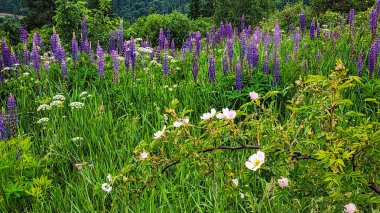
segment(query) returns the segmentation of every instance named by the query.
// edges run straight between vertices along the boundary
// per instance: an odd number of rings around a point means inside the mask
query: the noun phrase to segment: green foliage
[[[236,1],[222,0],[216,0],[215,3],[215,15],[214,13],[215,22],[218,23],[221,21],[228,21],[232,23],[236,26],[240,26],[240,21],[242,16],[245,15],[246,19],[246,25],[253,25],[259,23],[263,18],[267,17],[270,13],[274,11],[274,1],[254,1],[240,0]]]
[[[10,41],[10,44],[15,44],[19,42],[19,23],[17,19],[11,18],[1,18],[4,20],[0,21],[0,37],[4,37],[9,39],[7,40]]]
[[[71,41],[72,33],[74,32],[79,33],[81,25],[81,21],[86,11],[86,6],[87,2],[79,0],[56,0],[57,9],[55,11],[55,16],[53,17],[55,22],[55,26],[57,31],[60,36],[60,38],[64,43],[68,43]]]
[[[48,195],[48,191],[52,186],[52,180],[49,180],[47,175],[49,171],[46,167],[47,159],[42,159],[40,160],[35,157],[31,149],[32,144],[29,137],[24,139],[13,139],[6,142],[0,142],[0,151],[2,154],[0,158],[0,201],[1,205],[0,210],[5,211],[21,211],[33,208],[32,207],[30,200],[34,200],[30,196],[37,198],[42,198]]]
[[[53,24],[53,17],[55,13],[56,6],[55,4],[55,0],[32,0],[34,1],[26,0],[22,0],[23,5],[27,8],[27,14],[25,18],[23,19],[22,24],[26,26],[28,30],[33,30],[31,29],[39,28],[45,25],[48,25],[52,26]]]
[[[351,9],[355,9],[357,11],[363,11],[367,10],[367,8],[372,6],[375,2],[372,0],[359,0],[361,1],[353,0],[310,0],[310,4],[313,10],[314,11],[318,14],[324,13],[325,11],[330,10],[336,12],[349,13],[347,12]]]

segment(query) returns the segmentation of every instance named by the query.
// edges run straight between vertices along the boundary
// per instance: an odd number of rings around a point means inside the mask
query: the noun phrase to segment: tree
[[[23,5],[27,8],[27,15],[23,20],[23,25],[25,25],[29,31],[35,28],[39,28],[45,25],[53,25],[53,20],[54,12],[56,8],[55,1],[53,0],[22,0]]]
[[[200,13],[202,17],[212,17],[214,15],[215,9],[215,0],[207,0],[202,4],[201,8]]]
[[[199,0],[190,0],[190,7],[189,5],[190,9],[189,14],[190,18],[195,19],[200,17],[201,15],[201,1]]]

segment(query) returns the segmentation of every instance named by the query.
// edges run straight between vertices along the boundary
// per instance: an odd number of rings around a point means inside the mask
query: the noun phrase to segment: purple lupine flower
[[[197,58],[198,57],[194,56],[193,64],[192,73],[194,82],[197,84],[198,74],[199,68]]]
[[[315,38],[315,21],[313,17],[312,22],[310,26],[310,36],[311,40],[314,40]]]
[[[246,32],[247,37],[250,38],[251,37],[253,32],[252,33],[252,29],[251,25],[249,25]]]
[[[362,69],[363,71],[363,52],[360,52],[357,60],[357,65],[358,75],[360,78],[363,74]]]
[[[169,47],[169,42],[165,37],[164,47],[164,51],[168,51]]]
[[[368,67],[370,72],[370,77],[373,77],[373,75],[375,71],[377,63],[377,60],[379,52],[379,45],[377,41],[376,41],[371,45],[370,50],[368,63]]]
[[[297,28],[294,32],[294,42],[293,53],[294,57],[297,57],[300,45],[300,38],[299,29]]]
[[[280,82],[280,64],[279,55],[276,51],[274,55],[274,63],[273,72],[274,78],[273,85],[278,85]]]
[[[262,73],[267,74],[269,74],[269,55],[267,52],[264,57],[264,60],[262,68]]]
[[[156,57],[157,61],[161,61],[161,48],[158,46],[155,52],[156,52]]]
[[[24,45],[28,44],[28,33],[26,29],[21,25],[20,28],[20,37],[21,41]]]
[[[159,38],[158,43],[159,41],[159,46],[161,50],[164,49],[165,38],[164,31],[161,27],[160,29]]]
[[[15,137],[17,136],[17,126],[18,120],[16,112],[17,106],[17,104],[15,98],[12,93],[11,93],[8,98],[7,107],[8,107],[8,111],[10,119],[10,124],[12,132],[12,136]]]
[[[123,20],[120,20],[118,35],[118,45],[119,51],[122,51],[123,52],[124,36],[124,29]]]
[[[163,66],[162,64],[163,69],[163,73],[165,78],[168,76],[169,72],[169,63],[168,58],[167,51],[164,52],[163,61]]]
[[[195,55],[198,56],[200,55],[200,53],[202,38],[200,32],[196,32],[195,35]]]
[[[171,37],[171,32],[169,28],[166,33],[166,37],[169,41]]]
[[[306,22],[306,15],[304,10],[303,9],[300,15],[300,28],[303,34],[304,30],[305,32]]]
[[[4,141],[8,139],[8,135],[7,126],[8,125],[6,115],[4,108],[3,108],[0,118],[0,140],[3,140]]]
[[[40,58],[37,45],[35,44],[34,43],[32,50],[32,55],[31,55],[33,62],[33,66],[36,71],[39,71],[40,69]]]
[[[11,53],[11,56],[12,66],[16,64],[19,64],[19,61],[17,59],[15,54],[13,53]]]
[[[242,74],[242,69],[240,63],[236,63],[235,76],[235,86],[237,91],[241,91],[243,89]]]
[[[76,39],[75,34],[73,34],[72,43],[71,42],[72,52],[72,56],[74,63],[77,61],[78,61],[78,43]]]
[[[228,38],[227,41],[227,50],[230,61],[234,60],[233,59],[234,53],[234,47],[232,38]]]
[[[377,25],[377,14],[376,10],[372,10],[370,14],[370,28],[372,35],[373,39],[376,35]]]
[[[61,45],[60,44],[57,48],[56,54],[55,57],[59,64],[60,64],[67,59],[66,58],[64,47]]]
[[[135,77],[136,61],[136,51],[135,42],[133,38],[131,38],[130,41],[130,57],[132,70],[133,78]]]
[[[222,67],[223,73],[225,75],[227,75],[229,70],[228,57],[226,53],[223,55],[222,63]]]
[[[260,44],[262,40],[262,36],[260,27],[256,27],[255,32],[255,42],[256,44]]]
[[[339,37],[339,32],[340,31],[336,30],[332,33],[332,41],[335,42]]]
[[[183,64],[186,60],[185,48],[182,47],[181,50],[180,54],[182,61]]]
[[[87,38],[87,21],[85,17],[83,17],[81,26],[82,38],[84,40],[88,39]]]
[[[279,46],[281,38],[281,35],[280,28],[277,20],[275,25],[274,32],[274,45],[276,49]]]
[[[5,40],[3,36],[2,41],[2,46],[1,44],[2,50],[2,54],[3,62],[5,67],[12,67],[13,63],[12,65],[11,53],[10,49],[9,49]]]
[[[40,37],[40,36],[39,32],[35,32],[33,36],[33,43],[37,45],[37,46],[40,45],[42,49],[43,47],[41,44],[43,43]]]
[[[264,37],[264,51],[268,51],[269,50],[269,46],[271,41],[271,37],[269,33],[270,32],[267,32]]]
[[[104,77],[104,63],[103,54],[103,50],[99,43],[98,43],[96,52],[97,54],[97,70],[100,77],[102,80]]]
[[[251,68],[256,67],[258,64],[259,60],[259,56],[257,48],[255,43],[254,42],[253,38],[249,45],[248,50],[248,63]]]
[[[67,79],[68,78],[68,74],[67,63],[68,62],[64,61],[61,63],[61,75],[65,78]]]
[[[111,50],[116,50],[115,43],[115,34],[113,33],[111,33],[109,39],[110,46],[109,47],[111,53],[113,51]]]
[[[215,83],[216,78],[215,63],[213,55],[211,55],[209,59],[209,65],[208,76],[211,83]]]
[[[225,27],[223,21],[221,21],[219,27],[218,33],[220,36],[221,37],[225,37]]]
[[[211,42],[211,36],[209,32],[207,30],[206,35],[206,43],[208,46]]]
[[[30,58],[31,57],[30,54],[29,50],[26,48],[24,48],[24,64],[27,65],[29,64]]]
[[[171,49],[170,54],[173,58],[174,57],[175,49],[175,45],[174,38],[171,43]]]
[[[376,10],[377,14],[380,14],[380,0],[378,0],[376,4]]]
[[[245,30],[246,29],[245,24],[245,22],[246,20],[244,15],[242,15],[241,22],[241,24],[240,28],[241,26],[241,31]]]
[[[316,34],[317,34],[317,38],[320,38],[321,30],[320,25],[321,24],[317,23]]]
[[[117,56],[117,51],[115,50],[111,50],[111,53],[110,53],[113,59],[113,67],[114,71],[113,80],[114,83],[118,83],[119,81],[119,66],[117,57],[118,55]]]
[[[247,47],[246,40],[247,42],[245,30],[243,28],[243,30],[240,37],[241,54],[240,55],[241,62],[243,65],[245,60]]]
[[[351,26],[353,26],[355,21],[355,10],[353,9],[351,9],[348,16],[347,23]]]
[[[54,30],[50,40],[52,53],[55,55],[57,51],[59,43],[59,39],[58,34],[54,31],[56,30]]]

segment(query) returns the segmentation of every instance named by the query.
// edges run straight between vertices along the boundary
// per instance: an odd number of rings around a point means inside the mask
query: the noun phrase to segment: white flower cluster
[[[108,193],[112,191],[112,186],[109,184],[112,182],[112,178],[111,174],[108,174],[107,177],[109,183],[103,183],[101,187],[102,189],[103,190]]]
[[[53,98],[53,100],[65,101],[66,99],[63,95],[59,94],[57,96],[56,94]]]
[[[71,139],[73,140],[71,141],[76,142],[81,141],[84,139],[81,137],[76,137]]]
[[[80,109],[84,107],[84,103],[78,102],[73,102],[68,105],[73,109]]]
[[[46,117],[44,117],[40,119],[36,122],[39,124],[46,125],[47,123],[50,119]]]
[[[37,112],[41,111],[50,110],[51,110],[52,107],[51,106],[46,104],[44,104],[40,105],[37,109]]]
[[[88,98],[92,97],[92,95],[85,91],[84,91],[79,95],[82,100],[84,100]]]

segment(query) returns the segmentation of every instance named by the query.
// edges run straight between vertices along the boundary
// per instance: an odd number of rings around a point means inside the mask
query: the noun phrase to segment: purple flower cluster
[[[54,31],[56,30],[54,30],[50,40],[51,46],[51,50],[54,55],[56,54],[58,47],[59,39],[58,34]]]
[[[119,66],[117,57],[118,55],[116,50],[111,50],[110,56],[111,55],[113,59],[113,71],[114,69],[113,81],[114,83],[118,83],[119,81]]]
[[[310,36],[311,40],[314,40],[315,38],[315,21],[313,17],[310,27]]]
[[[304,10],[303,9],[300,15],[300,28],[303,33],[305,31],[306,23],[306,15]]]
[[[254,40],[252,38],[252,40],[249,45],[248,50],[248,63],[251,68],[256,67],[258,65],[259,59],[258,49],[257,48]]]
[[[373,77],[377,64],[378,54],[379,56],[379,51],[380,39],[379,39],[373,43],[370,48],[369,58],[368,63],[368,67],[370,74],[369,72],[370,77]]]
[[[353,9],[351,9],[348,16],[347,23],[351,26],[353,26],[355,22],[355,10]]]
[[[300,38],[299,29],[296,29],[294,32],[294,42],[293,53],[294,57],[297,57],[300,45]]]
[[[32,53],[31,55],[33,63],[33,66],[36,71],[39,71],[40,69],[40,58],[38,50],[38,46],[35,44],[34,44],[32,49]]]
[[[10,121],[9,123],[10,123],[11,128],[12,132],[12,136],[15,137],[17,136],[17,126],[18,120],[16,112],[17,106],[17,104],[14,96],[12,95],[14,94],[10,94],[8,98],[8,100],[7,104]]]
[[[277,20],[275,25],[274,32],[274,45],[276,49],[279,46],[281,38],[281,34],[279,24]]]
[[[225,54],[223,55],[222,64],[222,70],[224,75],[227,75],[229,70],[229,67],[228,58],[227,54]]]
[[[197,57],[194,57],[192,71],[193,79],[196,84],[197,84],[198,75],[199,69],[198,60],[197,62]]]
[[[99,43],[98,42],[97,51],[96,49],[97,57],[97,70],[100,77],[102,80],[104,77],[104,63],[103,54],[103,50]]]
[[[245,30],[243,30],[240,36],[240,48],[241,46],[240,59],[243,64],[244,64],[245,59],[246,55],[247,45],[247,40]]]
[[[370,24],[369,22],[370,26],[370,30],[374,39],[375,35],[376,37],[377,23],[377,18],[378,14],[377,14],[376,10],[372,10],[370,14],[370,22],[369,20]]]
[[[71,46],[72,52],[72,56],[74,63],[77,61],[78,61],[78,43],[76,39],[75,34],[74,34],[72,39]]]
[[[163,69],[163,73],[165,77],[167,77],[169,73],[169,64],[167,52],[166,50],[163,57],[163,66],[162,64]]]
[[[363,74],[363,54],[361,51],[360,53],[357,60],[357,65],[358,75],[360,78]]]
[[[13,63],[12,62],[11,56],[11,52],[7,45],[6,41],[5,40],[3,36],[2,40],[1,49],[2,49],[2,53],[3,63],[5,67],[12,67]]]
[[[25,45],[29,44],[28,43],[28,33],[26,29],[22,26],[20,26],[20,36],[21,42]]]

